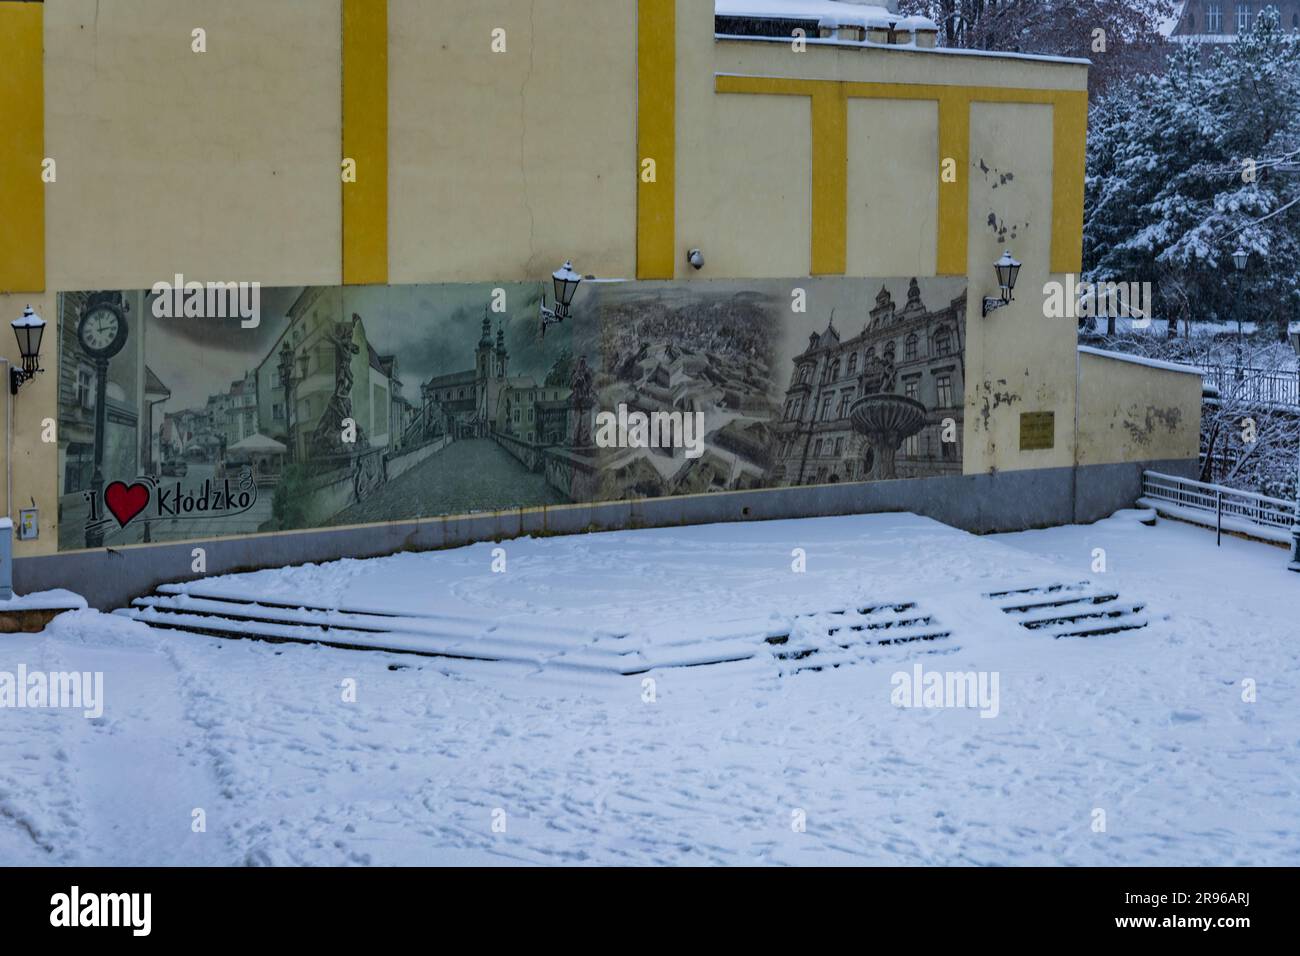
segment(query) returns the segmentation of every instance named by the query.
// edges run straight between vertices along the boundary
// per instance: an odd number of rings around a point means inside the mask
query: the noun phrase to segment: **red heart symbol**
[[[104,503],[122,528],[147,507],[150,496],[150,489],[147,484],[139,482],[129,486],[120,481],[114,481],[104,489]]]

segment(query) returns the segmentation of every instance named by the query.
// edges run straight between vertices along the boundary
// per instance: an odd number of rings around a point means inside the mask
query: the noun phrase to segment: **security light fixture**
[[[1010,250],[1006,250],[994,265],[1001,293],[1000,298],[988,297],[983,298],[983,316],[987,317],[990,313],[1007,305],[1014,301],[1012,294],[1015,287],[1020,269],[1022,264],[1013,257]]]
[[[1239,246],[1232,254],[1233,263],[1237,271],[1244,271],[1248,262],[1248,252]]]
[[[571,260],[567,260],[563,266],[552,274],[555,300],[554,308],[547,307],[544,294],[540,308],[541,318],[541,332],[544,337],[547,325],[562,322],[571,315],[570,308],[577,289],[583,278],[580,274],[574,271]]]
[[[39,367],[39,355],[41,343],[46,324],[28,305],[24,310],[21,317],[10,322],[18,342],[22,363],[22,368],[10,368],[10,383],[11,395],[16,395],[22,385],[44,370]]]
[[[704,264],[704,257],[701,249],[697,248],[693,248],[688,251],[687,258],[689,263],[694,269],[699,270],[703,268]]]

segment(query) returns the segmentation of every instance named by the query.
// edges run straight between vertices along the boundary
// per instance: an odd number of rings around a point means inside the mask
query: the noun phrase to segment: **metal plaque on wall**
[[[1054,412],[1034,412],[1032,413],[1022,413],[1020,417],[1020,447],[1021,451],[1030,450],[1054,449]]]

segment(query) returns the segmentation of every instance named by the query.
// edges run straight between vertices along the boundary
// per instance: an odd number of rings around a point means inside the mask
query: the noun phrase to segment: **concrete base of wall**
[[[68,553],[14,560],[14,586],[18,594],[63,587],[83,595],[91,606],[103,610],[123,606],[162,583],[192,579],[193,549],[204,548],[207,575],[316,562],[454,547],[479,541],[621,529],[886,512],[914,512],[978,534],[1096,521],[1120,508],[1131,507],[1140,495],[1143,469],[1195,477],[1197,461],[1174,460],[765,490],[560,506],[522,511],[505,511],[351,528],[285,533]]]

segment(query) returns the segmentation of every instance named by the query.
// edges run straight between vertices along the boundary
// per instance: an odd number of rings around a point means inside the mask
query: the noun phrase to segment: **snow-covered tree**
[[[1163,73],[1136,77],[1116,85],[1094,103],[1090,120],[1085,228],[1085,279],[1154,282],[1158,317],[1169,320],[1171,334],[1177,321],[1234,319],[1238,280],[1230,258],[1238,245],[1251,254],[1242,303],[1244,316],[1280,332],[1300,308],[1300,118],[1300,38],[1282,30],[1276,8],[1262,12],[1249,33],[1207,55],[1196,45],[1179,48]]]
[[[1163,46],[1163,38],[1157,30],[1160,22],[1173,16],[1173,0],[901,0],[901,12],[926,16],[938,24],[942,46],[1091,58],[1093,89],[1099,89],[1116,79],[1141,69],[1157,67],[1160,59],[1151,52]]]

